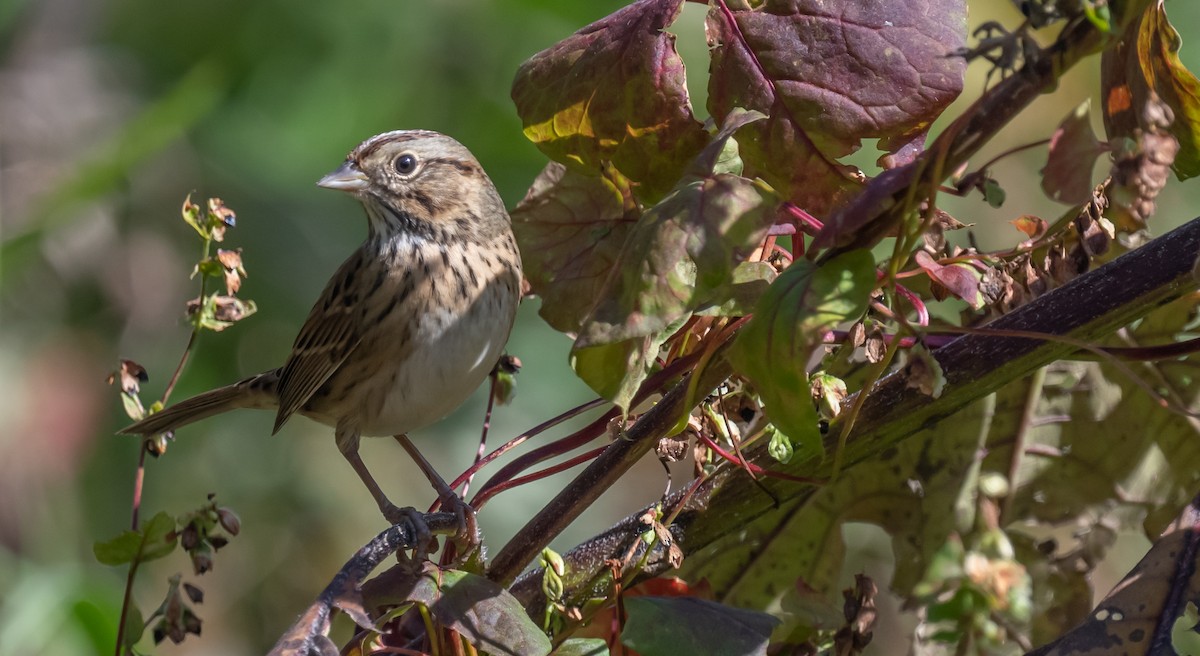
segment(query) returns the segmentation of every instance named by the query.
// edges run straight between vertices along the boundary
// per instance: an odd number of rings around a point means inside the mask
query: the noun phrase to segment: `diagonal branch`
[[[492,562],[488,572],[489,578],[506,586],[565,528],[655,446],[658,440],[671,434],[679,419],[731,374],[731,370],[725,360],[714,358],[713,362],[699,373],[700,378],[695,394],[689,396],[689,386],[694,372],[677,383],[652,409],[647,412],[560,492],[509,541]]]
[[[1197,288],[1193,267],[1200,252],[1200,218],[1195,220],[1081,277],[992,322],[991,328],[1034,331],[1092,341]],[[874,387],[845,446],[845,462],[848,467],[879,456],[908,437],[948,417],[995,390],[1073,352],[1074,346],[1058,342],[969,334],[933,352],[945,374],[946,383],[941,396],[935,400],[908,386],[903,372],[885,377]],[[772,499],[739,468],[725,463],[688,498],[671,531],[686,555],[737,534],[745,525],[785,504],[810,496],[816,488],[774,479],[760,481],[771,491]],[[638,522],[639,510],[602,534],[574,548],[566,556],[568,597],[588,595],[609,559],[619,557],[646,527]],[[794,461],[781,469],[760,443],[746,453],[750,462],[795,476],[828,477],[833,459]],[[516,581],[511,590],[532,613],[541,612],[540,574],[537,570]],[[642,574],[652,576],[670,569],[664,548],[657,548],[647,559]],[[838,431],[836,422],[828,434],[826,449],[834,448]],[[684,500],[682,491],[671,498],[667,505]]]

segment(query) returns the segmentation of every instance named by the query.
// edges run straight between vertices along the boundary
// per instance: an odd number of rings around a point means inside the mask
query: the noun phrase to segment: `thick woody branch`
[[[415,548],[419,532],[410,522],[393,526],[381,533],[354,554],[343,566],[314,602],[280,638],[270,652],[270,656],[306,656],[312,654],[338,654],[338,649],[328,637],[332,613],[335,608],[348,613],[359,623],[370,625],[371,621],[362,605],[361,583],[380,563],[398,550]],[[454,513],[424,513],[423,520],[430,533],[449,534],[457,530],[460,521]]]
[[[1193,268],[1200,253],[1200,218],[1195,220],[1051,292],[991,323],[990,328],[1039,332],[1093,342],[1198,287]],[[946,383],[941,396],[935,400],[910,387],[901,372],[885,377],[874,386],[843,449],[847,467],[878,457],[908,437],[948,417],[999,388],[1073,352],[1076,347],[1062,342],[969,334],[933,352],[945,374]],[[745,525],[785,504],[795,503],[814,493],[814,487],[768,478],[756,484],[736,465],[724,464],[690,496],[671,530],[686,555],[738,533]],[[587,585],[596,580],[611,559],[620,558],[645,527],[638,523],[639,511],[603,534],[575,548],[566,555],[568,594],[588,594]],[[795,461],[783,468],[759,446],[745,453],[750,462],[797,476],[821,478],[831,475],[832,459]],[[511,590],[533,611],[540,606],[540,572],[533,572],[515,583]],[[650,576],[670,569],[661,548],[649,556],[643,574]],[[834,423],[824,445],[830,452],[835,448],[839,426]],[[765,485],[775,498],[765,495],[759,485]],[[683,499],[678,492],[667,504]]]

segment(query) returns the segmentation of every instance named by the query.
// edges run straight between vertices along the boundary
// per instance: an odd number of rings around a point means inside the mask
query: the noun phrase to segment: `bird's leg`
[[[428,551],[428,546],[432,539],[432,534],[422,514],[413,507],[398,507],[391,502],[379,486],[361,458],[358,451],[359,439],[357,432],[349,433],[339,429],[336,436],[339,449],[345,458],[358,475],[374,499],[385,519],[393,525],[410,522],[414,529],[415,552],[420,561]]]
[[[479,539],[478,528],[474,509],[456,494],[416,448],[405,433],[393,436],[409,454],[438,493],[439,499],[446,508],[458,517],[460,530],[458,537],[465,540],[469,552],[479,545]]]

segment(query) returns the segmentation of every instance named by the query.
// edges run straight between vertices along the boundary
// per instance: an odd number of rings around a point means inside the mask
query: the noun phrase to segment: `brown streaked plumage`
[[[319,186],[346,191],[362,202],[368,217],[368,239],[336,270],[302,327],[284,366],[182,401],[120,431],[127,434],[156,435],[204,418],[238,408],[276,409],[275,432],[296,413],[333,427],[338,447],[368,487],[385,517],[394,524],[406,514],[387,500],[358,455],[360,436],[398,436],[436,422],[458,406],[477,388],[499,358],[511,328],[520,297],[521,265],[510,221],[498,192],[471,153],[455,140],[433,131],[409,130],[379,134],[357,146],[338,169],[318,182]]]

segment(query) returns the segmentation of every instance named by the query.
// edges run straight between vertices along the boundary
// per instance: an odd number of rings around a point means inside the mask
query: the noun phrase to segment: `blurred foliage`
[[[127,526],[137,441],[111,435],[124,421],[119,402],[102,381],[119,356],[134,357],[150,370],[149,394],[159,393],[186,342],[189,327],[183,316],[195,239],[175,214],[184,195],[219,195],[239,210],[239,242],[251,254],[254,276],[243,283],[261,309],[250,321],[202,340],[175,398],[276,365],[329,273],[365,234],[361,212],[351,201],[312,186],[363,138],[392,128],[419,127],[448,132],[472,148],[512,207],[522,197],[546,160],[525,138],[509,95],[512,78],[525,59],[622,6],[622,2],[563,3],[546,0],[323,3],[254,2],[157,3],[146,0],[7,0],[0,7],[0,365],[7,393],[0,396],[0,631],[0,653],[106,653],[114,642],[123,576],[93,561],[90,544]],[[379,529],[375,508],[334,452],[327,429],[302,422],[269,439],[269,416],[243,412],[187,430],[168,457],[147,468],[147,511],[183,512],[214,490],[243,517],[242,536],[206,578],[205,635],[171,653],[263,652],[344,558]],[[571,341],[542,323],[533,302],[523,309],[509,349],[525,363],[515,403],[496,412],[492,434],[502,440],[591,395],[566,364]],[[1010,193],[1004,208],[996,211],[975,198],[948,200],[946,210],[976,224],[980,244],[1010,240],[1008,217],[1023,213],[1054,217],[1060,210],[1038,193],[1013,193],[1038,187],[1044,152],[1008,158],[992,171]],[[1068,75],[1058,90],[1024,113],[980,160],[1010,145],[1046,137],[1046,116],[1066,116],[1097,84],[1098,60]],[[438,469],[458,471],[468,464],[482,411],[481,394],[451,419],[415,437]],[[661,469],[651,461],[622,492],[631,500],[597,505],[555,544],[567,547],[661,490]],[[504,495],[480,517],[488,537],[499,544],[568,473]],[[418,506],[432,500],[419,473],[392,444],[366,446],[385,487]],[[705,8],[688,4],[677,26],[684,63],[705,71],[706,46],[697,34]],[[1158,201],[1161,218],[1182,222],[1200,202],[1195,186],[1169,186]],[[970,22],[1017,20],[1007,3],[973,3]],[[1176,2],[1170,5],[1174,24],[1185,32],[1200,22],[1200,5]],[[155,562],[142,575],[147,590],[159,591],[179,564]],[[971,68],[962,104],[982,91],[984,70]],[[868,148],[849,159],[869,171],[876,154]],[[706,94],[688,79],[694,107],[703,112]],[[1179,53],[1191,70],[1200,70],[1200,50]]]

